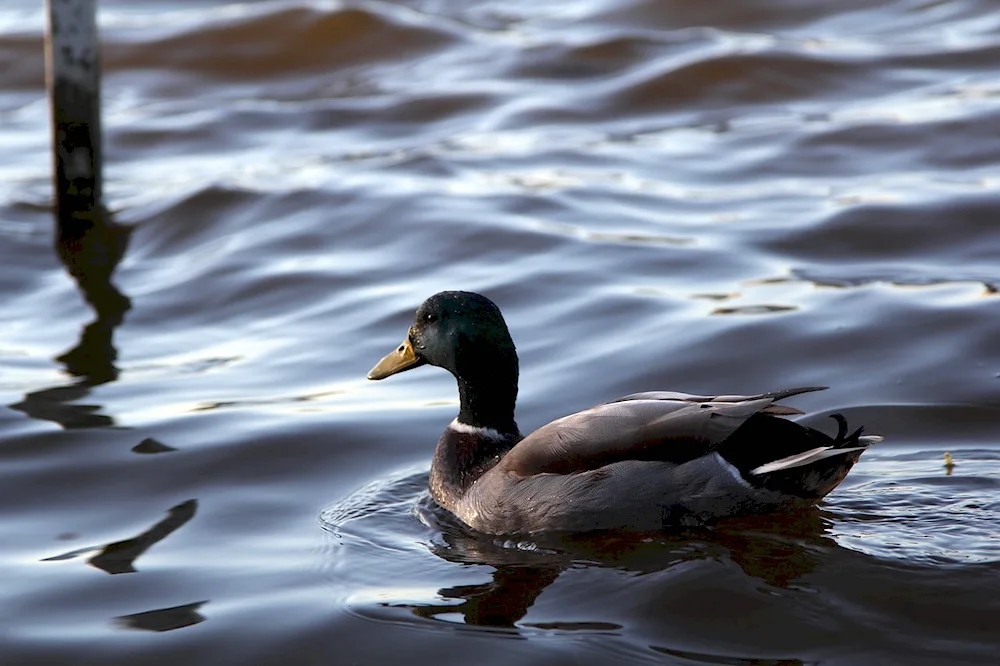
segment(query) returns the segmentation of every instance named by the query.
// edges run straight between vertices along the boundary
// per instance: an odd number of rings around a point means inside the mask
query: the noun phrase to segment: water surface
[[[0,662],[110,664],[468,663],[833,664],[996,664],[1000,582],[1000,339],[997,315],[1000,183],[1000,12],[985,0],[697,3],[676,1],[344,2],[164,0],[149,4],[102,0],[107,203],[117,223],[134,228],[114,281],[133,306],[123,317],[96,315],[54,253],[41,3],[7,0],[0,14],[0,422]],[[644,389],[736,394],[819,383],[831,389],[794,399],[809,425],[831,429],[833,411],[885,437],[814,513],[634,539],[495,540],[472,535],[436,510],[424,490],[433,442],[458,408],[453,379],[430,367],[374,384],[363,377],[374,362],[399,342],[419,302],[437,290],[458,288],[485,292],[504,309],[521,357],[520,425],[524,431],[594,403]]]

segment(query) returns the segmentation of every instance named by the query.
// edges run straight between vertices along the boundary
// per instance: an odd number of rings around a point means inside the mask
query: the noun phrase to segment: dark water
[[[134,305],[122,322],[96,317],[54,253],[40,1],[6,0],[0,13],[0,418],[0,663],[7,664],[564,664],[997,664],[1000,645],[1000,77],[1000,10],[987,0],[657,2],[653,0],[333,2],[103,1],[107,203],[134,233],[114,280]],[[474,537],[434,510],[424,490],[432,445],[458,404],[450,376],[429,368],[375,384],[363,376],[401,337],[418,302],[445,287],[483,291],[504,308],[523,362],[519,422],[526,431],[562,414],[630,392],[655,389],[734,393],[825,383],[831,390],[795,399],[810,424],[829,428],[834,410],[886,437],[815,513],[630,541],[610,538],[514,543]]]

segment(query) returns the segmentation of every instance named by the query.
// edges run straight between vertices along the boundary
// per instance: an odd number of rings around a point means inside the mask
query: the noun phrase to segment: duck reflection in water
[[[132,228],[115,223],[105,211],[98,220],[80,219],[59,220],[56,250],[63,264],[96,314],[96,318],[84,327],[77,345],[56,358],[70,375],[78,379],[72,383],[28,393],[23,400],[9,406],[35,419],[52,421],[67,429],[114,426],[114,418],[99,413],[100,406],[75,403],[89,394],[92,387],[114,381],[118,378],[117,353],[113,343],[113,332],[131,306],[131,302],[111,281],[112,274],[126,252]]]
[[[548,535],[517,542],[489,537],[472,531],[445,516],[434,515],[442,538],[431,546],[433,554],[454,563],[487,565],[496,569],[488,582],[439,589],[442,604],[410,604],[388,603],[384,606],[407,608],[420,618],[443,620],[458,619],[468,625],[499,628],[531,628],[564,630],[613,631],[623,628],[616,624],[602,621],[556,621],[521,623],[537,597],[567,569],[592,566],[645,574],[666,571],[685,563],[706,560],[735,564],[745,574],[772,588],[787,589],[801,585],[801,579],[816,569],[825,552],[842,549],[826,533],[828,520],[818,508],[799,513],[736,519],[722,522],[713,528],[651,534],[615,533]]]

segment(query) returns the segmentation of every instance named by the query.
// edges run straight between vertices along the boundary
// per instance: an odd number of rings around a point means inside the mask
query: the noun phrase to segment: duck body
[[[840,428],[835,438],[782,417],[802,413],[777,401],[820,388],[809,387],[750,396],[703,396],[672,392],[637,393],[563,417],[523,437],[514,420],[518,369],[515,349],[499,309],[483,296],[467,292],[441,292],[420,306],[405,342],[368,373],[375,380],[427,363],[450,369],[458,382],[461,404],[459,416],[445,429],[437,444],[430,472],[430,492],[437,503],[480,532],[505,535],[602,530],[652,531],[675,525],[702,525],[721,518],[801,508],[817,502],[839,484],[869,444],[882,438],[861,435],[861,428],[849,434],[844,418],[834,414]]]

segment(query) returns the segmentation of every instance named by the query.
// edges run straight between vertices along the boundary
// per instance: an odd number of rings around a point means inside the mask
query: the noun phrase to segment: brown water
[[[136,227],[115,281],[133,303],[124,320],[96,318],[54,254],[41,1],[7,0],[0,9],[0,467],[0,664],[513,664],[997,664],[1000,647],[1000,324],[1000,9],[986,0],[680,2],[676,0],[322,2],[103,1],[107,201],[118,222]],[[736,393],[825,383],[831,390],[795,399],[810,424],[829,428],[834,410],[886,437],[816,513],[632,541],[610,539],[515,543],[475,537],[435,512],[424,490],[431,449],[458,404],[452,379],[431,368],[375,384],[363,376],[399,340],[420,300],[446,287],[484,291],[504,308],[523,362],[519,422],[526,431],[562,414],[630,392],[655,389]]]

